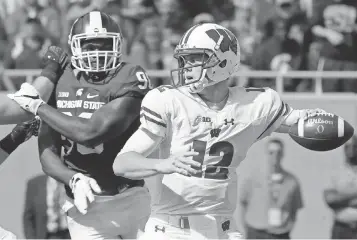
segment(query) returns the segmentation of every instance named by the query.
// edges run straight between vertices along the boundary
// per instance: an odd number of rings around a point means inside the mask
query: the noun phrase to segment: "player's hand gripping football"
[[[8,94],[7,96],[11,99],[18,103],[20,107],[27,111],[32,113],[37,116],[37,111],[40,106],[41,105],[46,103],[40,98],[38,91],[30,84],[28,83],[23,83],[21,86],[20,90],[13,94]]]
[[[162,173],[163,174],[167,174],[178,173],[187,176],[191,176],[192,174],[196,174],[201,170],[197,170],[197,168],[201,168],[201,164],[198,162],[193,160],[192,157],[197,155],[200,153],[192,151],[187,151],[189,152],[178,153],[180,154],[171,155],[169,158],[165,159],[159,163],[156,167],[158,172]]]
[[[93,192],[96,193],[100,193],[101,189],[95,179],[86,176],[80,173],[76,173],[71,179],[69,185],[72,190],[72,192],[74,196],[74,204],[79,211],[83,214],[86,214],[88,210],[89,204],[90,203],[94,201],[94,196]]]
[[[304,110],[302,116],[301,116],[305,121],[308,118],[313,117],[320,113],[326,113],[326,111],[322,109],[318,108],[314,109],[306,109]]]

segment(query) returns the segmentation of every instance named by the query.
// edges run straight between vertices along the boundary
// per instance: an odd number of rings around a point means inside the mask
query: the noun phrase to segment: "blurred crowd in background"
[[[92,10],[99,10],[111,15],[120,25],[125,39],[124,48],[124,59],[141,65],[147,70],[156,70],[170,69],[176,63],[172,57],[174,49],[183,33],[192,25],[205,22],[215,22],[228,28],[238,37],[241,48],[242,69],[284,71],[293,70],[332,71],[357,71],[357,29],[356,25],[357,1],[353,0],[56,0],[0,0],[0,80],[3,69],[41,69],[40,53],[50,45],[58,45],[68,49],[68,35],[71,25],[76,18]],[[357,81],[353,79],[334,79],[330,81],[323,81],[323,92],[357,92]],[[312,79],[284,79],[284,91],[312,92],[315,88]],[[254,79],[245,79],[244,85],[256,87],[275,87],[275,79],[264,78]],[[154,85],[170,84],[169,78],[153,78]],[[2,86],[1,90],[7,90]]]

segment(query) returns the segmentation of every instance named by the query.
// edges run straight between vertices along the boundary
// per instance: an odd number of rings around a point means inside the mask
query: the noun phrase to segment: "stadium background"
[[[17,89],[22,81],[32,81],[40,66],[39,54],[30,49],[22,48],[22,40],[30,39],[42,42],[44,50],[51,43],[67,48],[68,28],[80,10],[92,5],[113,16],[120,23],[127,43],[124,47],[125,58],[141,65],[148,70],[155,84],[168,84],[168,72],[157,71],[171,68],[173,48],[182,32],[194,23],[213,20],[227,27],[238,35],[241,46],[242,60],[242,71],[232,80],[231,85],[267,86],[275,88],[282,95],[284,100],[295,108],[321,108],[339,115],[357,127],[357,89],[356,72],[330,72],[344,70],[357,71],[357,40],[355,27],[351,32],[350,25],[355,26],[356,21],[351,21],[348,14],[343,14],[346,29],[337,29],[332,37],[326,37],[328,41],[320,36],[311,39],[305,38],[315,25],[324,26],[323,19],[324,8],[334,4],[336,0],[108,0],[38,0],[43,12],[34,18],[41,21],[43,30],[37,21],[30,21],[25,17],[26,7],[22,8],[24,2],[37,2],[28,0],[0,0],[0,91],[12,91]],[[330,211],[322,200],[322,191],[331,173],[339,167],[343,161],[342,147],[326,153],[313,152],[300,147],[287,136],[272,134],[283,139],[286,146],[285,167],[297,176],[301,184],[305,206],[298,217],[298,221],[292,235],[293,238],[329,238],[332,220]],[[27,180],[41,173],[37,149],[37,139],[32,139],[18,148],[0,168],[0,225],[16,234],[19,238],[23,238],[22,218]],[[250,150],[246,159],[239,167],[239,175],[244,176],[253,165],[265,166],[264,140],[254,145]],[[269,40],[274,34],[274,25],[279,30],[279,23],[287,24],[293,31],[287,31],[285,37],[295,41],[293,46],[282,40],[282,46],[277,45],[278,40],[263,44],[264,40]],[[299,5],[299,17],[289,17],[278,7],[286,3]],[[338,39],[349,40],[347,51],[341,52],[330,43]],[[13,126],[0,126],[0,136],[6,136]],[[356,0],[341,0],[351,7],[356,10]],[[293,61],[286,61],[284,53],[292,54]],[[338,7],[335,12],[329,12],[328,17],[340,14]],[[163,32],[157,31],[164,28],[163,21],[169,21]],[[181,3],[173,7],[166,3]],[[302,11],[308,18],[301,18]],[[264,70],[270,72],[258,72],[254,70]],[[292,74],[291,70],[299,71]],[[154,3],[158,3],[155,10]],[[63,16],[67,17],[63,23]],[[290,51],[298,49],[302,51]]]

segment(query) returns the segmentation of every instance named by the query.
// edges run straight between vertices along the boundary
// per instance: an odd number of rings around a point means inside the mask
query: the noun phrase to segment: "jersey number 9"
[[[150,80],[146,73],[145,73],[141,71],[140,72],[136,72],[136,76],[138,80],[138,81],[142,84],[137,86],[141,89],[151,89],[153,88]]]

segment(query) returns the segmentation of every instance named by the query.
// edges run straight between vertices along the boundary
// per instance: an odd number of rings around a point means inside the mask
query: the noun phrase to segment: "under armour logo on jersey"
[[[81,96],[83,93],[83,88],[81,88],[76,91],[76,96]]]
[[[221,131],[221,129],[213,129],[210,131],[211,137],[211,138],[218,137]]]
[[[161,232],[165,233],[165,228],[166,227],[162,226],[155,225],[155,232],[161,231]]]
[[[228,125],[230,122],[233,126],[234,124],[234,120],[232,117],[230,121],[227,120],[229,119],[224,119],[225,125]]]
[[[222,223],[222,230],[225,231],[229,230],[230,228],[230,220],[228,220]]]

